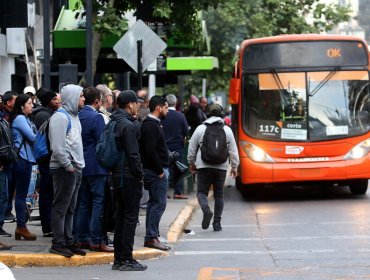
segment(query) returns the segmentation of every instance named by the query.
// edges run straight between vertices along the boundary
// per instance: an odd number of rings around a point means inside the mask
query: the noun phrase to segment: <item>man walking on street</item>
[[[84,104],[83,88],[72,84],[68,84],[61,89],[62,109],[63,111],[54,113],[50,120],[49,131],[50,146],[52,153],[50,164],[50,168],[53,180],[54,196],[52,207],[52,230],[54,235],[50,252],[68,257],[72,257],[75,254],[84,255],[87,253],[74,245],[74,239],[72,234],[73,226],[73,218],[82,177],[82,170],[85,166],[81,134],[81,125],[77,115],[79,108],[82,108]]]
[[[214,231],[222,231],[221,218],[224,206],[223,189],[229,164],[228,158],[231,163],[231,176],[236,177],[239,163],[239,156],[234,136],[230,127],[224,125],[222,118],[223,111],[221,106],[217,104],[213,104],[208,107],[209,118],[201,125],[196,129],[190,140],[188,152],[188,159],[190,171],[193,173],[197,172],[197,180],[198,184],[197,193],[197,197],[203,213],[202,228],[207,230],[213,215],[208,203],[208,195],[211,185],[213,185],[213,192],[215,200],[213,227]],[[212,137],[208,136],[212,133]],[[214,142],[214,146],[210,145]]]
[[[140,201],[142,193],[143,177],[143,173],[141,165],[141,161],[138,142],[139,132],[138,128],[134,123],[138,121],[133,117],[137,114],[138,108],[138,100],[136,94],[131,90],[125,90],[118,95],[117,102],[119,107],[111,116],[111,120],[116,122],[115,133],[118,146],[123,153],[122,176],[121,184],[115,191],[118,209],[116,220],[116,225],[114,239],[114,262],[112,268],[113,270],[128,271],[142,271],[147,269],[147,266],[141,264],[133,258],[133,251],[134,239],[139,210]]]
[[[172,248],[159,240],[159,224],[166,207],[167,199],[169,155],[169,152],[165,140],[164,134],[161,127],[160,121],[165,118],[168,112],[168,105],[166,99],[160,96],[153,96],[149,102],[150,113],[143,122],[141,130],[140,145],[140,150],[144,171],[144,186],[149,192],[149,199],[147,207],[146,222],[146,232],[144,246],[166,251]]]

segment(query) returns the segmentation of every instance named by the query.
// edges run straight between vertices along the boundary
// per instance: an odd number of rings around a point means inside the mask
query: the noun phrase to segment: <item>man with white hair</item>
[[[103,84],[100,84],[96,86],[97,89],[101,91],[102,95],[102,100],[101,98],[102,103],[101,107],[100,105],[99,113],[101,113],[104,119],[106,125],[109,122],[111,114],[108,110],[109,110],[112,108],[113,102],[113,94],[111,90],[107,85]]]
[[[179,161],[184,162],[183,158],[184,152],[185,137],[187,137],[189,132],[188,124],[184,115],[180,112],[176,111],[176,107],[177,99],[174,94],[170,94],[165,97],[169,105],[167,117],[162,121],[163,131],[165,136],[165,140],[169,150],[172,152],[176,151],[179,155]],[[182,178],[177,182],[175,182],[174,173],[174,164],[171,164],[169,169],[170,173],[169,178],[169,187],[174,187],[174,199],[187,199],[183,192],[184,186]]]

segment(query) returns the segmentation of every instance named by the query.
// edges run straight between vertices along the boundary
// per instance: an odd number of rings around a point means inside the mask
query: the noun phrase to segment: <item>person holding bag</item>
[[[18,161],[14,163],[13,170],[13,178],[16,192],[15,205],[17,224],[15,232],[15,239],[20,241],[22,237],[26,240],[36,240],[36,235],[29,232],[26,226],[26,199],[30,182],[32,169],[32,165],[36,163],[33,152],[32,145],[36,136],[36,128],[29,117],[31,114],[34,106],[31,97],[25,94],[20,94],[17,98],[10,116],[10,123],[15,146],[18,151],[19,157]]]

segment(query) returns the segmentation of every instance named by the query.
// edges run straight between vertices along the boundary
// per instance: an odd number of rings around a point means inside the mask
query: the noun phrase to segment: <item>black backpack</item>
[[[109,169],[115,167],[120,160],[122,160],[122,152],[119,148],[116,141],[115,129],[117,121],[111,120],[105,127],[103,132],[101,134],[98,142],[96,146],[96,158],[99,164],[104,168]]]
[[[12,136],[11,130],[6,120],[1,117],[0,118],[0,149],[0,162],[3,163],[9,163],[16,162],[18,159],[18,155],[14,145],[13,137]]]
[[[201,156],[202,160],[206,163],[213,164],[221,164],[226,162],[229,156],[227,139],[226,134],[223,128],[225,124],[218,122],[210,124],[204,123],[206,127],[200,149],[201,151]]]

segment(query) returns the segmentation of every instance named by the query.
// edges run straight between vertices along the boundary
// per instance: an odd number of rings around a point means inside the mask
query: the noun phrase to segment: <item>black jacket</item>
[[[167,168],[169,166],[168,149],[165,140],[164,134],[161,127],[160,122],[155,119],[148,116],[144,120],[142,124],[141,130],[140,145],[140,151],[142,158],[143,167],[149,169],[153,170],[159,175],[164,172],[163,168]]]
[[[124,172],[123,176],[127,178],[134,178],[140,181],[143,179],[143,174],[140,155],[139,150],[138,140],[140,135],[140,128],[138,127],[136,119],[131,116],[128,112],[122,109],[118,109],[110,116],[111,120],[118,121],[115,128],[115,132],[117,139],[117,143],[120,149],[122,149],[124,157]]]
[[[51,117],[54,112],[51,108],[46,107],[42,106],[40,106],[35,109],[34,108],[32,113],[33,119],[33,121],[37,129],[38,130],[45,121]]]

